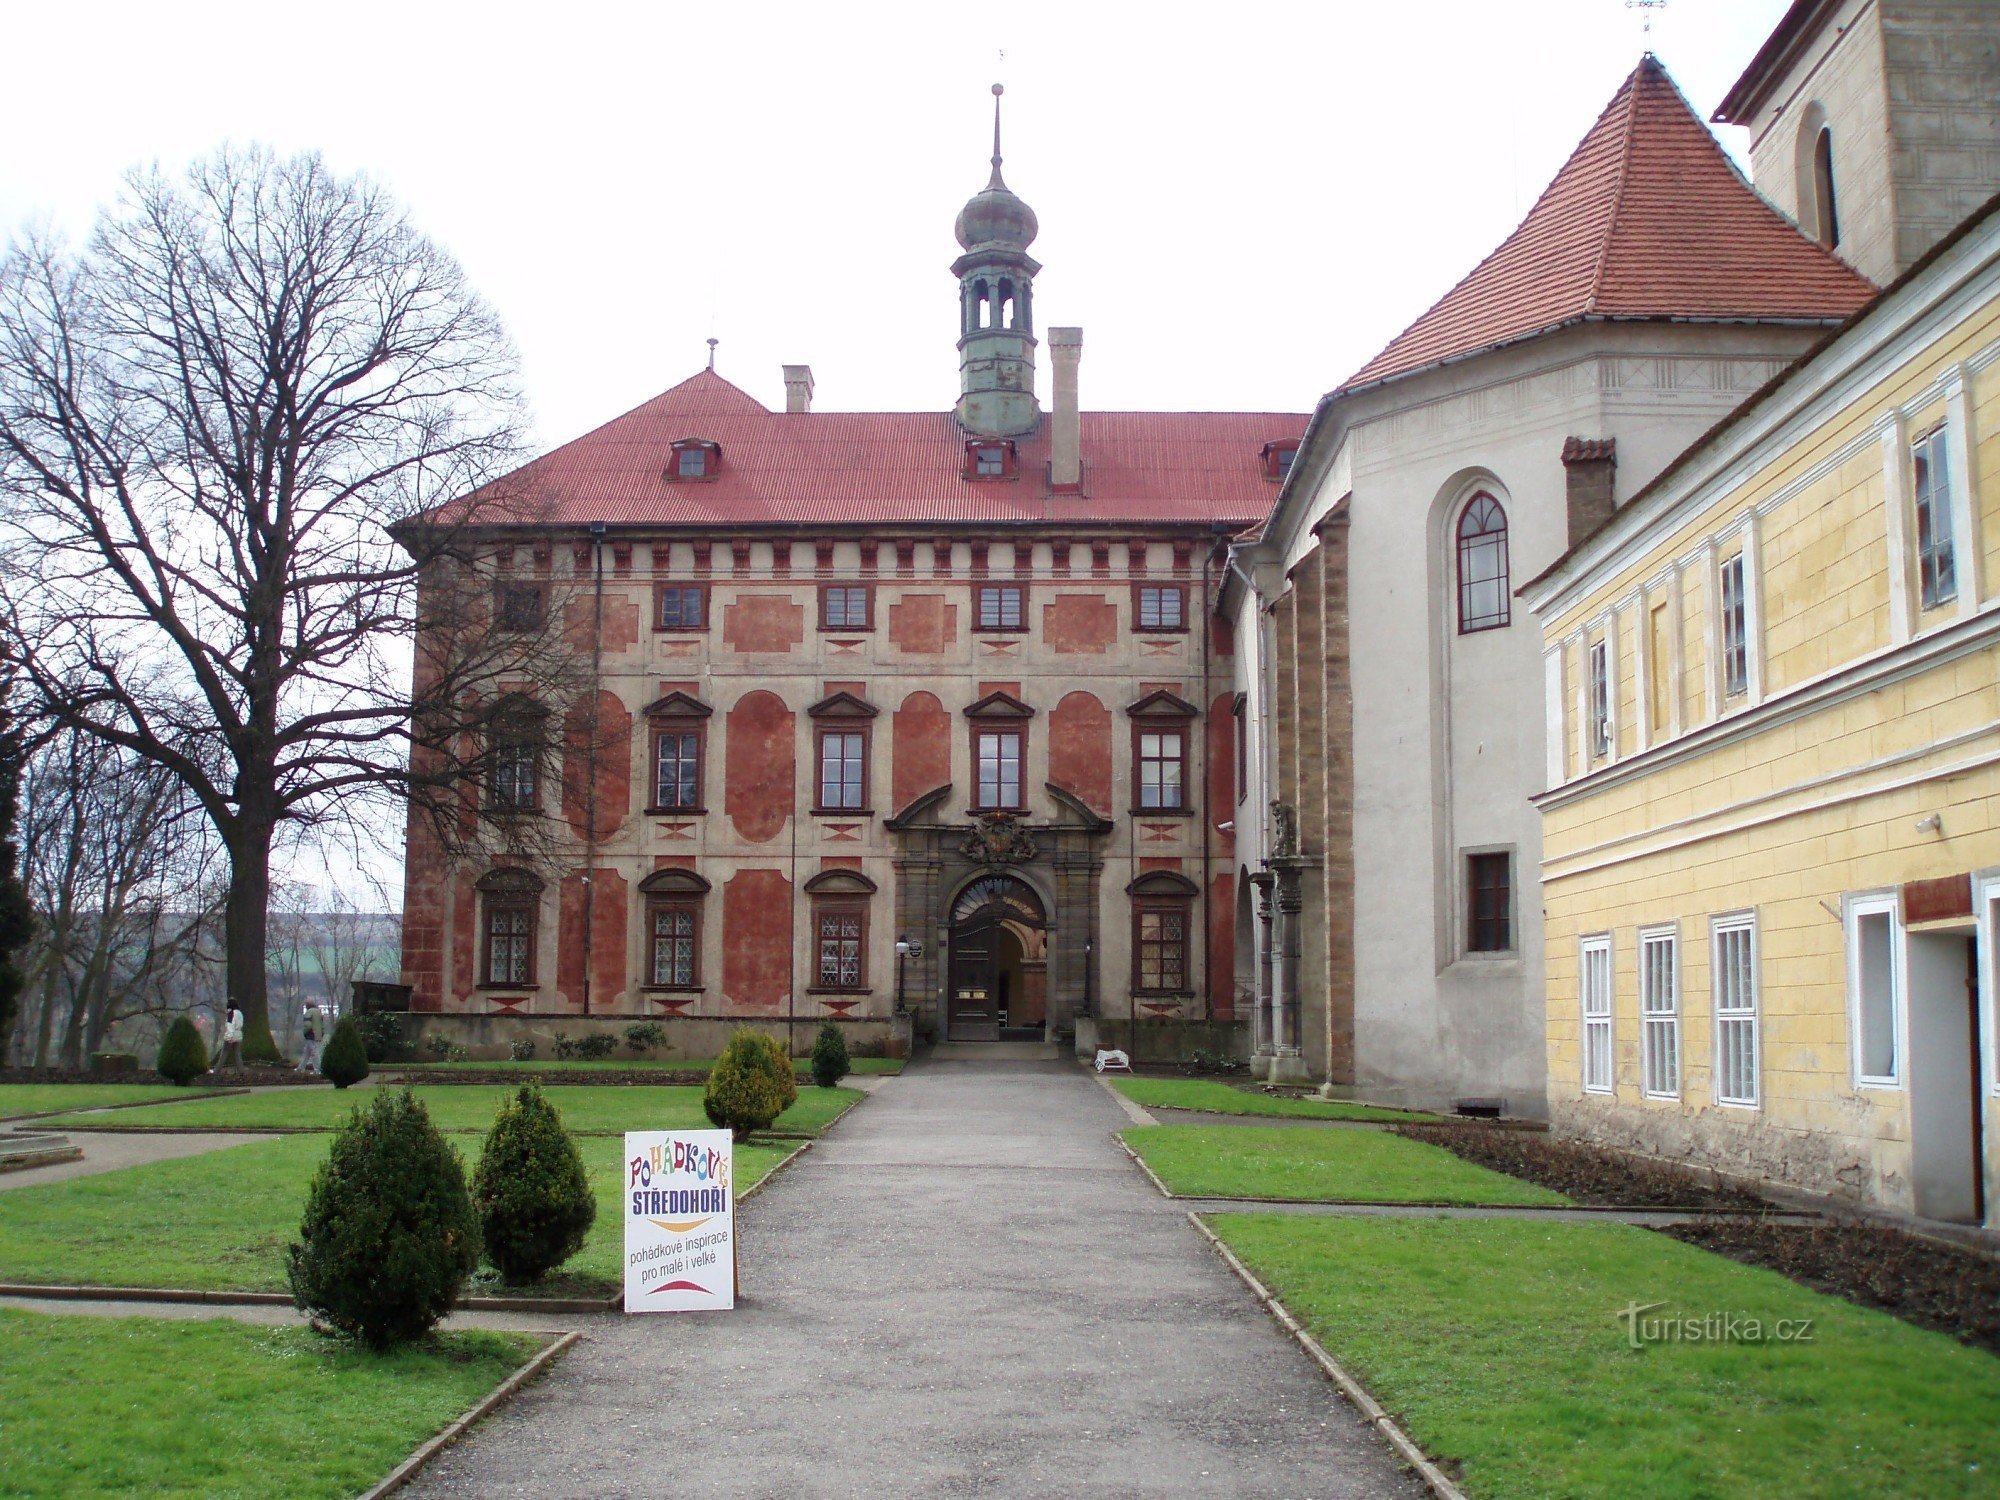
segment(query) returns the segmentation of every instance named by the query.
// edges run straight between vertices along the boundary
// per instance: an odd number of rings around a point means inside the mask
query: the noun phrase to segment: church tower
[[[1039,416],[1034,384],[1032,281],[1040,266],[1026,251],[1039,231],[1035,213],[1005,185],[1001,174],[1000,99],[1004,86],[995,83],[994,143],[989,183],[959,213],[954,231],[964,252],[951,266],[960,281],[961,331],[961,394],[954,411],[966,433],[983,437],[1022,436],[1035,430]]]

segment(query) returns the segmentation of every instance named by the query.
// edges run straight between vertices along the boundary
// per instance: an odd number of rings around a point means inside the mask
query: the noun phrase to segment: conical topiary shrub
[[[175,1018],[166,1031],[156,1058],[156,1070],[173,1084],[183,1086],[208,1070],[209,1059],[199,1031],[188,1016],[183,1015]]]
[[[850,1059],[843,1033],[832,1021],[822,1023],[812,1048],[810,1067],[813,1078],[820,1087],[830,1088],[835,1086],[850,1072]]]
[[[344,1089],[366,1078],[370,1072],[365,1043],[352,1016],[340,1018],[322,1053],[320,1072],[338,1088]]]
[[[484,1144],[474,1178],[473,1197],[480,1223],[485,1256],[508,1282],[535,1282],[581,1249],[597,1209],[577,1146],[562,1125],[558,1112],[535,1085],[526,1085],[501,1108]]]
[[[357,1107],[335,1136],[331,1150],[310,1184],[299,1242],[290,1247],[289,1278],[296,1306],[315,1321],[384,1349],[421,1337],[450,1309],[479,1258],[479,1226],[457,1153],[430,1121],[423,1106],[406,1090],[378,1092],[365,1111]]]
[[[704,1098],[704,1110],[715,1127],[730,1129],[739,1142],[752,1131],[766,1128],[797,1099],[797,1080],[791,1061],[776,1041],[761,1032],[746,1028],[733,1033],[710,1075]]]

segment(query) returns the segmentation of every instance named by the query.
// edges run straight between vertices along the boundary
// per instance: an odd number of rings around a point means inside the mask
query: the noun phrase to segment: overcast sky
[[[377,176],[464,265],[518,339],[541,445],[571,438],[700,369],[713,333],[721,372],[767,402],[782,405],[781,363],[810,363],[822,409],[945,409],[957,394],[953,217],[987,175],[992,81],[1006,82],[1006,178],[1039,214],[1037,318],[1085,327],[1082,397],[1086,408],[1304,410],[1439,296],[1510,230],[1641,55],[1641,18],[1622,0],[1323,0],[1310,4],[848,4],[467,6],[406,0],[328,6],[115,4],[16,6],[6,28],[17,66],[0,101],[0,227],[44,220],[80,234],[134,163],[180,164],[226,140],[322,150],[336,167]],[[1784,10],[1786,0],[1670,0],[1649,41],[1705,117]]]

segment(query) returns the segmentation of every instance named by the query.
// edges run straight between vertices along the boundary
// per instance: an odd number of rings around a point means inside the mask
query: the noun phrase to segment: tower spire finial
[[[993,154],[991,160],[992,171],[988,187],[999,187],[1004,186],[1001,174],[1002,157],[1001,140],[1001,111],[1000,100],[1004,92],[1004,84],[996,83],[990,88],[995,100]]]
[[[708,347],[708,370],[713,371],[715,367],[716,351],[720,340],[712,336],[706,340]]]

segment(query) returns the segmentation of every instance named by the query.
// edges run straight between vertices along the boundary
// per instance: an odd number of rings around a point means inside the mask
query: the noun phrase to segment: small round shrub
[[[536,1045],[533,1040],[526,1038],[517,1038],[510,1043],[509,1052],[512,1061],[521,1062],[533,1060],[536,1054]]]
[[[595,1033],[578,1039],[575,1045],[576,1056],[584,1060],[600,1060],[606,1058],[616,1049],[618,1039],[613,1036]]]
[[[370,1071],[366,1048],[359,1030],[352,1017],[343,1017],[336,1025],[324,1049],[321,1060],[321,1073],[339,1089],[344,1089],[366,1078]]]
[[[170,1024],[162,1041],[155,1064],[156,1070],[173,1084],[183,1086],[208,1070],[209,1062],[207,1052],[199,1032],[189,1017],[181,1014]]]
[[[666,1042],[668,1033],[657,1021],[646,1021],[628,1025],[623,1033],[627,1046],[636,1054],[645,1052]]]
[[[706,1114],[714,1127],[730,1129],[739,1142],[753,1131],[767,1128],[797,1097],[796,1075],[790,1059],[776,1041],[761,1032],[747,1028],[734,1031],[710,1074],[703,1101]]]
[[[501,1108],[485,1141],[474,1177],[473,1200],[478,1213],[486,1258],[509,1283],[534,1282],[581,1250],[597,1208],[577,1146],[561,1124],[559,1113],[536,1086],[526,1085]]]
[[[829,1088],[836,1086],[850,1071],[850,1057],[843,1033],[837,1025],[829,1021],[822,1023],[811,1051],[810,1067],[813,1078],[820,1087]]]
[[[365,1111],[358,1106],[336,1134],[328,1158],[316,1172],[308,1192],[299,1243],[290,1246],[289,1278],[296,1307],[316,1321],[382,1350],[419,1338],[449,1311],[479,1259],[479,1225],[456,1151],[432,1124],[422,1104],[407,1090],[378,1092]]]
[[[425,1037],[422,1045],[424,1049],[440,1060],[448,1059],[456,1047],[450,1038],[442,1033],[433,1032]]]

